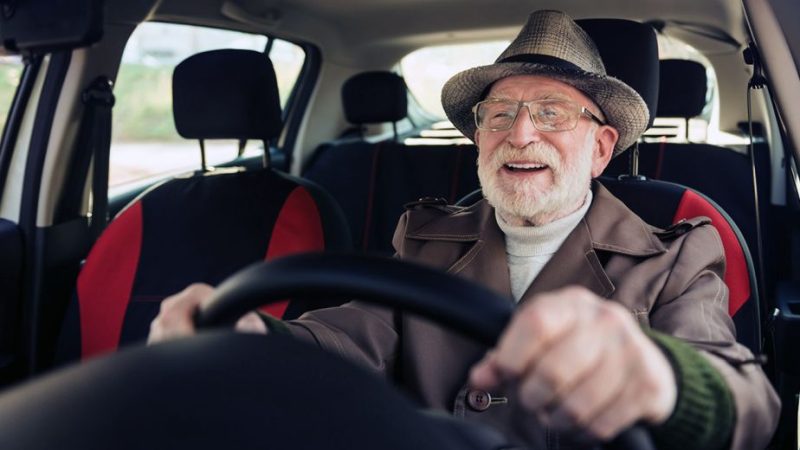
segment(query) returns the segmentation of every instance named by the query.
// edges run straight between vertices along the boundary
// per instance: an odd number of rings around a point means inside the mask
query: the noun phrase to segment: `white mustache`
[[[516,162],[523,161],[547,165],[554,170],[558,170],[561,165],[561,159],[559,153],[553,146],[543,142],[538,142],[527,146],[523,148],[516,148],[506,143],[497,149],[492,156],[491,162],[494,168],[499,168],[508,163],[514,161]]]

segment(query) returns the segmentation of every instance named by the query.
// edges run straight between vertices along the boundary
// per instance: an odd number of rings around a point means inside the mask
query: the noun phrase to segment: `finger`
[[[642,392],[631,384],[624,384],[622,389],[614,399],[593,418],[589,420],[584,429],[587,434],[601,441],[608,441],[636,423],[642,415],[642,408],[638,400],[641,396]]]
[[[159,314],[152,322],[147,342],[152,343],[194,334],[193,314],[202,302],[213,294],[214,288],[208,285],[197,283],[189,286],[179,293],[167,298],[161,303]]]
[[[503,380],[501,373],[497,370],[497,366],[494,360],[495,356],[495,351],[490,351],[470,370],[469,381],[470,386],[476,389],[487,390],[491,390],[497,388],[502,384]]]
[[[497,354],[493,361],[497,366],[495,370],[505,378],[512,379],[521,377],[527,368],[550,346],[576,327],[576,323],[588,312],[583,308],[577,308],[579,302],[573,302],[578,296],[577,290],[571,289],[566,289],[539,296],[524,307],[516,314],[503,334],[497,347]]]
[[[607,344],[602,338],[598,338],[597,328],[590,325],[579,328],[564,336],[563,340],[546,349],[539,359],[531,364],[520,386],[519,397],[522,406],[531,411],[537,411],[567,395],[574,386],[580,382],[595,376],[595,370],[602,362],[602,358],[605,354],[604,348]]]
[[[267,334],[268,330],[263,320],[254,312],[250,312],[239,319],[235,326],[235,330],[241,332],[259,334]]]
[[[558,402],[547,405],[548,425],[560,431],[582,429],[587,427],[589,423],[611,404],[621,393],[627,381],[628,369],[625,365],[625,358],[616,351],[605,351],[600,358],[597,365],[591,370],[591,375],[583,378],[564,392],[559,395]]]
[[[630,314],[626,309],[615,304],[606,302],[600,305],[598,311],[591,324],[585,328],[586,335],[591,335],[592,344],[580,343],[583,347],[565,349],[569,352],[578,352],[578,361],[556,361],[555,364],[569,364],[574,366],[576,371],[583,369],[583,374],[576,375],[575,382],[557,390],[558,404],[547,405],[551,412],[551,420],[554,426],[564,429],[585,424],[621,390],[622,386],[631,374],[631,366],[636,365],[640,354],[634,343],[636,337],[631,334],[636,331]],[[587,353],[595,351],[595,363],[590,363]],[[580,354],[586,355],[584,361],[580,361]],[[565,366],[560,370],[568,370]]]

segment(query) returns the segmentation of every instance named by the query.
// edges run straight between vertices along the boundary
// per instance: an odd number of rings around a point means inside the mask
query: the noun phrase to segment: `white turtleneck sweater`
[[[517,303],[544,266],[563,243],[571,232],[583,218],[588,210],[592,200],[592,194],[590,190],[583,205],[577,210],[569,215],[547,224],[539,226],[513,226],[508,224],[495,212],[496,219],[499,226],[505,235],[506,251],[513,297]]]

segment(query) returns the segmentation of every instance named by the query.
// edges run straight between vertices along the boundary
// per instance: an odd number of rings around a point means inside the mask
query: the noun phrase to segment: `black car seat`
[[[752,214],[727,214],[728,207],[737,212],[742,211],[742,204],[753,198],[752,192],[736,197],[725,195],[715,197],[708,193],[728,189],[726,180],[746,184],[730,178],[728,174],[712,177],[708,176],[708,168],[729,165],[729,155],[741,156],[728,149],[721,149],[724,153],[707,154],[708,161],[702,166],[699,161],[688,158],[676,162],[679,167],[694,167],[697,177],[671,180],[675,183],[662,183],[637,176],[621,182],[604,179],[604,184],[636,213],[654,226],[666,228],[684,219],[700,216],[709,217],[722,238],[727,264],[724,279],[729,289],[729,312],[735,323],[738,340],[759,355],[761,348],[760,325],[761,321],[758,279],[748,243],[755,245],[755,241],[745,240],[739,228],[740,220],[749,230],[754,218]],[[705,68],[693,70],[683,66],[683,61],[676,65],[658,60],[658,47],[654,30],[648,25],[617,19],[587,19],[579,22],[596,43],[609,74],[626,82],[638,92],[646,102],[651,113],[650,126],[660,111],[672,113],[677,110],[691,110],[692,116],[698,115],[705,104]],[[611,161],[613,165],[630,161],[624,155]],[[680,85],[687,82],[693,83],[691,88]],[[639,143],[640,152],[648,145]],[[698,82],[702,71],[702,83]]]
[[[424,197],[439,198],[451,203],[477,188],[479,184],[475,167],[477,148],[472,145],[406,145],[398,142],[396,138],[372,143],[362,138],[346,138],[320,146],[305,168],[303,175],[321,185],[339,202],[347,218],[356,248],[362,251],[389,255],[393,252],[391,241],[398,220],[404,210],[403,205]],[[403,78],[391,72],[366,72],[354,76],[343,85],[342,98],[346,119],[359,128],[365,124],[397,122],[407,117],[407,89]]]
[[[648,142],[639,144],[638,174],[651,179],[668,181],[685,185],[701,192],[724,208],[739,227],[755,258],[758,259],[758,243],[753,186],[753,169],[748,152],[700,142],[670,142],[665,139],[660,142]],[[708,85],[705,67],[698,62],[686,60],[661,60],[660,65],[660,84],[657,117],[681,118],[687,121],[701,114],[707,102]],[[765,143],[758,143],[755,147],[755,162],[758,188],[759,208],[763,229],[769,229],[769,187],[771,183],[769,153]],[[606,176],[613,177],[630,173],[629,158],[613,159],[604,172]]]
[[[151,188],[128,205],[109,225],[92,248],[78,277],[76,292],[63,329],[57,360],[68,360],[79,355],[84,358],[115,350],[118,346],[143,341],[163,299],[195,282],[217,284],[236,271],[252,263],[292,253],[330,249],[344,250],[350,247],[349,235],[342,215],[334,201],[316,184],[267,168],[259,170],[213,170],[168,180]],[[278,137],[282,128],[281,111],[275,74],[270,60],[262,53],[243,50],[217,50],[194,55],[176,66],[173,77],[174,120],[179,134],[188,139],[208,139],[262,140],[268,149],[268,142]],[[314,306],[293,301],[271,307],[268,312],[279,317],[293,317]]]
[[[755,267],[749,249],[739,228],[722,207],[705,195],[688,187],[669,182],[628,178],[619,179],[602,177],[599,181],[646,222],[654,226],[665,229],[695,217],[707,216],[720,235],[726,259],[726,264],[723,278],[729,290],[729,298],[728,311],[734,322],[737,334],[737,340],[748,347],[756,354],[761,353],[760,313],[759,307],[760,301],[756,282]]]

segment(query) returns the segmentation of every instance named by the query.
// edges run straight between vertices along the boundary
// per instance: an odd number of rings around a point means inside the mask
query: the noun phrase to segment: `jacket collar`
[[[602,260],[610,253],[639,257],[645,257],[663,253],[666,249],[654,233],[654,229],[643,221],[599,183],[593,181],[594,194],[592,204],[586,215],[571,233],[550,261],[545,266],[520,300],[525,301],[535,294],[574,284],[581,285],[604,297],[610,296],[614,290],[614,286],[603,268]],[[484,199],[469,207],[455,210],[448,215],[446,220],[434,220],[421,224],[409,224],[407,238],[473,244],[462,257],[451,266],[450,271],[483,283],[502,294],[511,297],[511,292],[505,248],[505,237],[496,222],[493,208]]]

